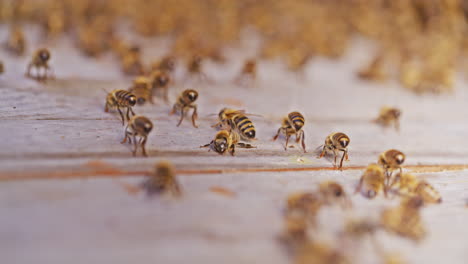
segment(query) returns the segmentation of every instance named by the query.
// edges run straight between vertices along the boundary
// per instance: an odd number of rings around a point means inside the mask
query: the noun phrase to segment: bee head
[[[245,133],[245,135],[250,139],[254,139],[256,135],[256,134],[255,130],[251,130]]]
[[[346,148],[348,145],[350,140],[347,138],[341,138],[339,141],[340,145],[342,148]]]
[[[136,96],[132,95],[129,97],[129,102],[130,106],[134,106],[136,104],[137,100]]]
[[[224,154],[226,152],[228,145],[227,147],[227,143],[225,139],[216,139],[214,142],[213,147],[216,152],[220,154]]]
[[[403,163],[405,160],[405,155],[402,153],[398,154],[395,157],[396,163],[399,165],[403,164]]]
[[[194,102],[198,97],[198,92],[197,92],[194,90],[189,90],[187,94],[188,99],[192,102]]]
[[[143,127],[144,130],[147,134],[150,133],[153,127],[152,123],[148,122],[146,122]]]
[[[394,109],[393,112],[394,117],[398,118],[401,114],[401,111],[397,109]]]
[[[370,199],[374,198],[377,194],[376,191],[372,190],[368,190],[365,196]]]
[[[39,56],[42,61],[48,61],[50,57],[50,52],[48,50],[44,49],[40,50],[42,51],[39,51]]]
[[[295,122],[294,125],[295,130],[298,131],[302,128],[304,124],[301,122]]]

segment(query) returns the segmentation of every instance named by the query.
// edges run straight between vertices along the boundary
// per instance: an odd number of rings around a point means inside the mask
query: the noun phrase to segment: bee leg
[[[210,146],[213,142],[213,141],[209,143],[201,146],[199,147],[202,148],[210,147]]]
[[[222,125],[222,122],[219,122],[211,126],[212,128],[216,128]]]
[[[284,149],[285,149],[286,152],[287,149],[287,145],[288,147],[289,138],[292,137],[288,134],[286,137],[286,141]]]
[[[138,144],[136,138],[136,134],[133,134],[133,140],[134,146],[134,150],[132,152],[134,157],[135,155],[136,157],[137,147],[138,149]]]
[[[104,111],[107,113],[108,111],[109,113],[109,107],[107,102],[106,102]]]
[[[135,113],[131,107],[129,107],[130,111],[133,116],[135,116]]]
[[[25,74],[27,77],[31,77],[31,73],[32,63],[29,63],[27,67],[27,70]]]
[[[273,141],[278,140],[276,139],[280,136],[279,135],[281,132],[283,128],[281,127],[277,130],[277,134],[273,137]]]
[[[128,122],[130,119],[130,114],[129,116],[130,112],[130,107],[127,107],[126,116]]]
[[[175,103],[170,113],[168,114],[171,115],[175,114],[175,113],[177,109],[177,105]]]
[[[193,111],[192,118],[192,123],[195,128],[199,128],[198,127],[195,123],[195,121],[198,117],[197,109],[197,105],[194,105],[190,107],[194,109]]]
[[[302,130],[301,135],[302,140],[301,138],[301,144],[305,154],[306,153],[307,153],[305,145],[305,133],[302,129],[301,132]]]
[[[237,142],[237,146],[241,148],[255,148],[257,147],[253,146],[250,144],[239,142],[238,144]]]
[[[342,165],[343,165],[344,158],[348,156],[347,151],[348,150],[344,150],[344,152],[341,159],[339,168],[342,169]]]
[[[145,146],[147,141],[147,136],[143,137],[143,139],[141,143],[142,152],[145,157],[146,157],[148,156],[146,152]]]
[[[181,117],[177,125],[178,128],[182,122],[184,118],[185,114],[184,109],[186,108],[182,108],[181,111]]]
[[[120,143],[122,144],[126,143],[127,139],[127,137],[130,141],[131,144],[131,140],[129,136],[129,132],[127,131],[128,125],[125,130],[125,136],[122,142]]]
[[[231,156],[234,156],[235,152],[235,146],[233,143],[230,147],[230,152]]]
[[[322,152],[321,153],[318,157],[318,159],[322,158],[325,154],[326,146],[323,146]]]
[[[126,124],[125,123],[125,119],[123,114],[121,110],[120,111],[120,107],[117,106],[117,109],[121,117],[122,121],[122,125]]]

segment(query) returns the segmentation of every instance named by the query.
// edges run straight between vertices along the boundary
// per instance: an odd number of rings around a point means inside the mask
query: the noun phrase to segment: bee
[[[48,64],[49,61],[51,56],[49,50],[45,49],[46,48],[42,48],[40,49],[39,49],[35,52],[31,61],[28,65],[27,67],[26,76],[29,77],[39,80],[45,80],[49,77],[53,77],[53,70]],[[36,76],[32,76],[31,71],[32,67],[36,69]],[[42,74],[40,73],[40,69],[44,69],[43,73]],[[48,76],[48,71],[52,71],[52,73]]]
[[[140,76],[134,79],[132,87],[129,88],[129,92],[130,92],[136,96],[137,104],[142,105],[147,101],[148,101],[153,104],[153,100],[152,98],[153,96],[151,87],[151,83],[149,79],[143,76]]]
[[[134,46],[127,49],[123,52],[121,60],[122,60],[122,69],[125,74],[130,75],[140,75],[144,74],[143,63],[142,65],[141,59],[141,55],[140,48],[136,46]]]
[[[226,108],[222,108],[218,115],[219,119],[218,123],[212,126],[213,127],[225,126],[232,130],[237,131],[243,140],[251,140],[255,139],[256,131],[254,126],[252,122],[245,114],[245,110],[237,110]]]
[[[203,62],[203,58],[202,57],[198,55],[193,55],[188,62],[187,66],[187,70],[189,74],[193,76],[196,75],[200,77],[200,79],[207,79],[207,77],[203,72],[202,66]]]
[[[321,196],[311,192],[300,192],[291,194],[287,198],[287,206],[286,215],[299,214],[305,216],[311,225],[315,226],[316,222],[316,215],[320,209],[324,204],[323,199],[322,201]]]
[[[152,64],[152,70],[154,71],[158,70],[169,73],[173,73],[175,69],[175,58],[172,56],[166,56],[161,59],[161,60],[156,62]]]
[[[403,164],[405,160],[405,156],[401,151],[393,149],[390,149],[380,154],[379,158],[378,163],[384,168],[386,177],[386,186],[392,185],[392,183],[390,183],[391,177],[394,170],[399,170],[399,173],[402,174],[402,169],[401,165]]]
[[[221,155],[225,154],[227,150],[233,157],[235,152],[235,147],[248,148],[255,148],[254,146],[245,143],[239,142],[240,137],[235,131],[221,130],[216,134],[214,139],[209,143],[200,147],[202,148],[209,147],[209,151],[212,149]]]
[[[301,142],[302,147],[305,153],[306,152],[305,145],[305,134],[303,129],[302,129],[305,123],[305,120],[302,114],[298,112],[290,112],[288,116],[283,119],[282,126],[278,129],[277,133],[273,138],[273,140],[276,140],[282,131],[286,136],[286,141],[285,150],[287,150],[288,143],[289,139],[294,134],[296,138],[296,143]]]
[[[120,108],[127,108],[126,116],[127,120],[130,120],[130,113],[135,116],[135,114],[132,108],[136,103],[137,101],[137,97],[133,94],[130,92],[123,90],[117,89],[107,94],[106,101],[104,112],[109,112],[109,108],[117,108],[122,120],[122,125],[124,125],[125,119],[123,114]]]
[[[193,103],[197,100],[198,96],[198,92],[194,90],[190,89],[186,89],[188,90],[183,91],[181,95],[178,97],[177,101],[174,105],[172,110],[170,113],[170,115],[174,114],[176,111],[180,111],[181,118],[180,119],[177,125],[178,127],[181,124],[185,116],[187,111],[191,108],[193,109],[192,118],[192,123],[195,128],[199,128],[198,127],[195,122],[198,116],[197,111],[197,105]]]
[[[298,250],[296,255],[294,259],[294,264],[325,264],[323,263],[332,264],[346,264],[350,263],[346,256],[338,250],[329,246],[325,244],[313,241],[311,241],[306,243]]]
[[[415,189],[415,194],[419,196],[423,199],[424,203],[440,203],[442,202],[442,198],[437,190],[431,185],[427,182],[423,180],[424,181],[419,181],[419,182]]]
[[[318,192],[321,196],[325,204],[332,204],[336,202],[338,202],[341,206],[346,207],[347,207],[351,206],[351,202],[348,197],[344,189],[341,185],[336,182],[332,181],[326,181],[319,184]]]
[[[424,180],[418,180],[414,175],[407,173],[397,174],[393,183],[389,188],[395,187],[397,193],[401,195],[414,196],[419,196],[423,199],[424,203],[441,203],[442,199],[440,195],[436,189],[430,184]]]
[[[366,169],[366,170],[361,177],[358,185],[355,192],[356,193],[360,192],[364,196],[370,199],[374,198],[382,189],[386,194],[385,182],[385,178],[384,171],[379,165],[375,164],[370,164]]]
[[[381,108],[379,115],[380,116],[373,121],[385,127],[387,127],[393,124],[396,130],[399,131],[400,126],[399,123],[399,119],[401,115],[401,111],[399,109],[385,106]]]
[[[156,70],[152,72],[150,77],[153,91],[161,89],[163,93],[163,97],[166,102],[169,102],[168,93],[168,87],[171,80],[170,76],[167,72],[159,70]]]
[[[302,215],[294,214],[290,214],[285,217],[283,232],[279,235],[279,240],[286,248],[289,253],[294,253],[305,244],[309,241],[307,233],[307,219]]]
[[[387,74],[384,71],[384,57],[381,53],[380,55],[376,56],[367,67],[358,72],[358,77],[361,79],[373,81],[380,81],[378,82],[384,81],[388,78]]]
[[[147,117],[135,115],[130,119],[128,124],[125,130],[125,135],[124,140],[120,143],[122,144],[126,143],[128,138],[129,144],[132,144],[132,137],[133,139],[134,148],[132,152],[135,157],[139,144],[142,149],[142,155],[147,156],[146,152],[145,147],[147,140],[148,134],[153,130],[153,125],[151,121]],[[140,138],[137,143],[137,136],[141,137]]]
[[[151,195],[158,194],[168,193],[174,196],[181,196],[182,192],[178,181],[175,176],[175,171],[174,167],[171,162],[166,161],[162,161],[156,164],[154,172],[142,183],[142,188],[146,191],[147,195]]]
[[[322,152],[318,158],[322,158],[325,154],[326,151],[333,152],[334,156],[334,166],[336,166],[336,161],[338,154],[339,151],[342,151],[343,153],[340,163],[339,168],[342,168],[343,162],[344,159],[348,160],[348,150],[347,148],[350,142],[350,141],[349,137],[345,134],[340,132],[336,132],[331,134],[326,138],[325,143],[323,146]]]
[[[9,37],[6,43],[5,44],[6,49],[12,53],[19,56],[19,55],[23,55],[26,49],[26,42],[25,37],[23,31],[18,27],[16,26],[11,29]]]
[[[425,237],[426,231],[422,223],[420,214],[420,210],[423,206],[424,202],[422,198],[418,196],[408,198],[404,199],[398,207],[392,208],[384,210],[381,215],[381,223],[384,228],[389,231],[397,234],[403,237],[409,238],[418,241]]]
[[[235,82],[239,84],[250,84],[254,81],[255,81],[257,73],[257,64],[255,60],[253,59],[250,59],[246,60],[242,69],[239,75],[236,79]]]

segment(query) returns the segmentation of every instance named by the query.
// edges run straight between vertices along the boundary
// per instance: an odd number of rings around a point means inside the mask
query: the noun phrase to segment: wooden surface
[[[52,63],[58,79],[42,84],[23,78],[23,72],[29,57],[15,58],[1,51],[7,72],[0,77],[0,181],[0,253],[3,263],[284,263],[291,261],[276,241],[282,227],[282,210],[287,193],[298,190],[314,190],[322,180],[335,180],[343,184],[348,192],[352,193],[365,165],[376,161],[379,153],[390,148],[400,149],[407,154],[406,169],[426,179],[440,191],[444,203],[423,208],[423,218],[430,235],[420,245],[380,232],[377,236],[388,252],[400,252],[409,263],[465,263],[468,256],[468,211],[465,206],[467,156],[466,81],[463,76],[457,76],[456,94],[417,96],[403,90],[394,82],[378,85],[357,80],[353,74],[372,55],[371,48],[358,40],[345,58],[338,61],[317,58],[309,64],[303,77],[285,72],[280,62],[260,62],[258,86],[251,88],[237,87],[230,82],[249,53],[230,50],[231,62],[225,65],[208,64],[204,67],[214,83],[182,82],[183,70],[177,73],[178,83],[170,89],[172,102],[185,87],[199,90],[199,129],[192,128],[188,120],[176,128],[177,117],[167,115],[171,107],[161,102],[134,109],[137,113],[147,115],[156,125],[148,140],[149,158],[132,157],[129,146],[119,144],[123,136],[123,129],[117,115],[103,112],[105,90],[130,87],[131,79],[121,76],[117,63],[109,54],[96,61],[81,57],[67,39],[46,44],[52,49]],[[215,121],[214,115],[225,105],[262,115],[253,119],[258,132],[257,149],[238,151],[235,157],[221,156],[198,147],[210,142],[216,131],[210,127]],[[135,188],[158,160],[170,159],[176,166],[185,195],[180,199],[149,199]],[[355,206],[353,210],[344,212],[337,208],[327,208],[320,212],[321,238],[333,245],[344,219],[352,217],[377,217],[383,208],[398,203],[398,199],[386,200],[382,197],[369,201],[360,196],[351,196]],[[302,154],[297,147],[283,151],[284,140],[271,141],[282,117],[292,110],[300,110],[306,117],[305,131],[308,154]],[[321,145],[328,134],[336,131],[345,132],[351,137],[350,160],[343,171],[331,170],[331,160],[316,158],[316,148]],[[403,112],[401,133],[385,130],[369,122],[384,104],[399,106]],[[368,241],[353,250],[355,263],[379,263]],[[220,187],[231,191],[230,196],[211,190]],[[155,52],[147,47],[143,51],[161,54],[161,49]]]

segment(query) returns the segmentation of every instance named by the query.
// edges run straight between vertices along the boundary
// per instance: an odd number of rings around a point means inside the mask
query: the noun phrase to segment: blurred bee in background
[[[369,65],[358,72],[358,76],[360,79],[372,81],[376,81],[381,82],[387,80],[388,77],[384,70],[384,58],[383,54],[378,54],[370,63]]]
[[[237,131],[243,140],[251,140],[255,139],[256,131],[254,126],[252,122],[245,114],[246,114],[244,110],[238,110],[226,108],[222,108],[218,114],[219,122],[211,127],[219,127],[221,126],[233,130]]]
[[[337,249],[331,247],[325,244],[313,241],[306,243],[298,250],[296,255],[294,258],[294,263],[297,264],[347,264],[351,263],[343,253]]]
[[[393,125],[398,132],[400,128],[399,121],[401,115],[401,111],[399,109],[391,107],[385,106],[381,108],[379,115],[374,121],[374,122],[379,124],[385,127],[387,127],[393,124]]]
[[[420,211],[424,204],[424,202],[422,198],[418,196],[414,196],[409,198],[403,199],[400,205],[394,208],[387,209],[382,212],[381,217],[381,223],[384,228],[389,231],[404,237],[419,241],[425,237],[426,233],[421,220]]]
[[[408,197],[414,196],[418,196],[422,198],[425,203],[441,203],[442,199],[438,191],[430,184],[424,180],[419,180],[412,174],[407,173],[403,173],[395,176],[395,180],[388,188],[394,188],[395,192],[401,195],[410,196]]]
[[[209,147],[209,151],[213,150],[222,156],[227,150],[234,157],[235,151],[235,147],[246,148],[257,148],[249,144],[239,142],[240,137],[235,131],[221,130],[216,134],[214,139],[209,143],[199,147],[204,148]]]
[[[5,48],[10,52],[18,56],[23,55],[26,49],[26,42],[24,34],[22,30],[19,26],[12,26],[10,30],[10,33],[7,41],[5,44]]]
[[[132,152],[135,157],[139,144],[141,147],[143,156],[147,156],[145,147],[147,140],[148,134],[153,130],[153,125],[151,121],[147,117],[135,115],[130,119],[128,124],[125,130],[125,135],[124,139],[121,143],[123,144],[127,142],[127,138],[129,144],[132,144],[132,138],[133,140],[134,148]],[[137,141],[137,137],[139,137],[138,143]]]
[[[194,90],[190,89],[186,89],[188,90],[183,91],[181,95],[178,97],[177,101],[174,105],[172,110],[169,115],[171,115],[177,112],[180,112],[181,117],[177,125],[178,127],[181,124],[188,110],[191,108],[193,109],[192,118],[192,123],[195,128],[199,128],[198,127],[195,122],[198,116],[197,111],[197,105],[193,103],[197,100],[198,96],[198,92]]]
[[[337,203],[343,207],[346,208],[351,207],[352,205],[351,201],[347,195],[344,189],[341,185],[336,182],[332,181],[324,181],[319,184],[318,192],[319,192],[323,200],[326,204],[332,204]]]
[[[325,204],[321,196],[315,193],[311,192],[298,192],[290,194],[287,198],[287,202],[286,215],[302,215],[307,221],[310,225],[315,226],[316,224],[316,217],[320,209]]]
[[[386,196],[385,179],[384,171],[382,167],[376,164],[370,164],[365,171],[361,177],[358,185],[356,189],[355,193],[360,193],[364,196],[370,199],[374,198],[379,192],[383,190]]]
[[[182,193],[179,182],[176,179],[174,166],[170,162],[166,161],[162,161],[156,164],[154,172],[142,183],[142,188],[146,191],[147,195],[162,194],[169,194],[173,196],[181,196]]]
[[[148,102],[153,103],[153,96],[152,92],[151,83],[149,79],[144,76],[138,76],[138,77],[134,79],[132,87],[129,88],[129,92],[136,96],[137,104],[142,105],[148,101]]]
[[[250,86],[255,82],[257,74],[257,63],[255,59],[249,59],[247,60],[246,60],[241,71],[238,76],[235,80],[235,83],[241,85],[246,86]]]
[[[49,78],[54,78],[53,69],[49,66],[48,62],[49,62],[51,56],[49,50],[44,48],[40,48],[42,49],[39,49],[35,52],[31,61],[28,65],[27,67],[26,76],[40,81],[43,81]],[[31,75],[31,69],[34,69],[32,68],[36,69],[36,74],[35,76]],[[42,75],[41,73],[40,69],[43,69]],[[50,75],[49,71],[51,71]]]
[[[107,47],[106,38],[102,33],[95,28],[91,26],[81,26],[78,31],[77,38],[78,46],[83,53],[88,56],[92,57],[96,57],[102,53],[106,51]]]
[[[203,71],[202,66],[203,68],[203,59],[201,56],[197,55],[193,55],[189,60],[187,64],[187,71],[190,75],[191,76],[196,76],[200,79],[198,80],[206,80],[208,79],[206,75]]]
[[[117,89],[107,94],[106,101],[104,112],[109,112],[109,108],[117,108],[122,120],[122,125],[124,125],[125,119],[123,114],[120,108],[127,108],[126,116],[127,120],[130,120],[130,113],[135,116],[135,114],[132,108],[136,103],[137,102],[137,98],[135,95],[128,91]]]
[[[305,134],[303,129],[302,129],[305,123],[305,120],[302,114],[298,112],[290,112],[288,116],[283,119],[282,126],[278,129],[277,134],[273,137],[273,141],[277,139],[280,133],[284,133],[286,137],[286,143],[284,148],[287,150],[289,139],[294,134],[296,138],[296,143],[302,142],[301,143],[304,152],[307,152],[305,146]]]
[[[144,69],[143,65],[141,61],[141,52],[139,47],[135,46],[131,47],[130,47],[124,51],[121,57],[121,64],[123,72],[128,75],[140,75],[144,74]]]
[[[299,249],[306,244],[309,240],[307,232],[307,220],[304,215],[294,214],[287,214],[284,220],[283,230],[279,237],[279,242],[285,246],[288,253],[292,255]]]
[[[339,167],[338,168],[342,169],[343,161],[344,159],[348,160],[348,150],[347,148],[350,142],[350,141],[349,137],[345,134],[340,132],[336,132],[331,134],[326,138],[325,143],[323,146],[322,152],[318,158],[322,158],[325,154],[327,152],[332,152],[334,155],[334,165],[336,168],[336,162],[339,151],[342,151],[343,153],[340,163]]]
[[[152,89],[152,94],[156,94],[157,90],[161,90],[164,101],[167,103],[169,102],[168,91],[169,86],[171,79],[169,74],[164,71],[158,70],[156,70],[152,72],[150,76]]]
[[[154,62],[151,67],[152,71],[156,71],[157,70],[171,74],[175,71],[176,61],[174,56],[169,55],[164,57],[159,61]]]
[[[380,154],[378,162],[379,166],[380,165],[384,168],[386,177],[386,186],[390,186],[394,183],[391,183],[392,175],[393,171],[395,170],[399,170],[400,176],[402,173],[402,169],[401,165],[403,164],[405,160],[405,156],[401,151],[393,149],[384,152]]]
[[[65,32],[66,28],[66,20],[67,18],[65,12],[64,7],[57,4],[56,6],[52,6],[48,8],[45,19],[44,24],[48,36],[51,37],[56,37]],[[58,3],[60,2],[55,2]]]

